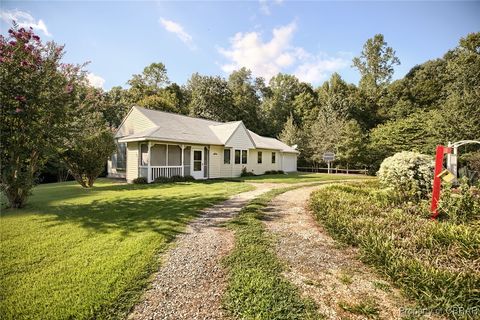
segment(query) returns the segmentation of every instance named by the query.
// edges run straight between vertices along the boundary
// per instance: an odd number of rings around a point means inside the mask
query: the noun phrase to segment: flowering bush
[[[15,23],[6,36],[0,35],[0,133],[0,164],[1,162],[0,188],[8,200],[8,207],[18,208],[24,206],[27,198],[36,181],[38,173],[49,157],[56,153],[56,147],[62,144],[62,140],[69,134],[72,120],[71,114],[72,108],[72,103],[75,99],[78,85],[85,78],[80,66],[62,63],[63,46],[59,46],[52,42],[43,43],[38,35],[35,35],[32,29],[20,28]]]
[[[404,151],[387,158],[383,161],[377,174],[382,185],[387,188],[391,189],[393,193],[399,201],[418,200],[427,196],[430,191],[432,186],[434,165],[433,160],[430,156],[414,152],[408,152]]]

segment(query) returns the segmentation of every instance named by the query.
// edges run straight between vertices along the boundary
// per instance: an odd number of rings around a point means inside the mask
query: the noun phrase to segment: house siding
[[[278,151],[262,149],[257,149],[253,150],[250,150],[247,168],[248,171],[258,175],[259,174],[263,174],[267,171],[276,170],[280,170],[281,168],[279,161],[280,156],[280,152]],[[262,162],[260,165],[258,162],[258,152],[262,152]],[[272,152],[276,152],[276,163],[272,163]]]
[[[255,147],[252,142],[251,139],[243,125],[239,125],[232,135],[225,144],[226,147],[231,147],[235,149],[251,149]]]
[[[226,176],[222,175],[223,155],[223,147],[219,146],[210,146],[209,151],[209,161],[210,159],[209,166],[210,164],[209,171],[209,178],[216,178],[224,177]]]
[[[127,143],[127,149],[126,170],[126,179],[128,183],[132,183],[134,179],[138,177],[139,168],[139,164],[138,156],[139,158],[138,142],[131,142]]]
[[[155,127],[154,123],[150,120],[138,110],[135,108],[133,108],[130,113],[120,127],[116,133],[116,137],[122,137],[131,134],[137,133]]]

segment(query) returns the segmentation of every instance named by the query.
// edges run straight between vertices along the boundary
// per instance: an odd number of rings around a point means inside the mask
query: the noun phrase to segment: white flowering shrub
[[[432,186],[434,167],[433,157],[415,152],[410,152],[404,151],[387,158],[383,161],[377,174],[379,178],[381,185],[392,190],[393,194],[398,197],[400,201],[417,200],[426,197],[431,190]]]

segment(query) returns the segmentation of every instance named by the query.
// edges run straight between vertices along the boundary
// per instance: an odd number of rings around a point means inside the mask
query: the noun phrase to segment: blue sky
[[[359,54],[365,41],[377,33],[383,33],[388,44],[394,48],[402,64],[396,68],[395,78],[403,77],[414,65],[443,55],[447,50],[456,46],[460,37],[472,32],[480,32],[480,2],[359,2],[334,2],[314,1],[306,2],[281,0],[263,1],[224,2],[102,2],[94,1],[72,2],[1,2],[1,33],[5,34],[9,26],[9,21],[13,16],[20,22],[34,27],[43,40],[52,40],[66,46],[65,62],[80,63],[91,61],[87,68],[93,83],[106,89],[119,85],[124,86],[132,74],[140,73],[145,66],[153,62],[162,62],[166,65],[170,79],[183,85],[193,73],[228,76],[230,71],[243,66],[250,68],[255,75],[269,78],[278,72],[294,73],[302,80],[318,85],[327,79],[331,73],[337,72],[349,82],[358,83],[359,73],[351,67],[351,58]]]

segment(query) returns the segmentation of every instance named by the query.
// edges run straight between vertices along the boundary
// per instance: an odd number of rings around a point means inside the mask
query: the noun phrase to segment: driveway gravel
[[[265,224],[268,231],[274,236],[277,256],[288,265],[284,276],[299,288],[302,295],[313,299],[326,319],[365,319],[369,318],[392,319],[402,319],[401,308],[413,308],[412,304],[401,296],[398,290],[392,287],[388,283],[373,272],[359,260],[356,249],[339,245],[315,220],[307,208],[307,202],[312,191],[324,186],[310,186],[293,190],[280,195],[271,201],[265,217]],[[350,309],[362,303],[370,307],[366,314]]]
[[[242,207],[255,197],[272,189],[282,187],[281,184],[256,184],[255,190],[238,194],[221,203],[203,211],[200,217],[194,220],[187,228],[185,232],[177,237],[174,247],[165,253],[164,260],[155,276],[150,288],[145,292],[140,303],[135,306],[128,319],[223,319],[227,317],[221,307],[221,300],[226,285],[224,271],[221,264],[221,259],[234,247],[234,234],[223,225],[243,208]]]

